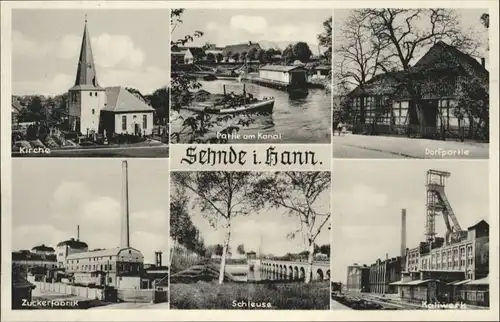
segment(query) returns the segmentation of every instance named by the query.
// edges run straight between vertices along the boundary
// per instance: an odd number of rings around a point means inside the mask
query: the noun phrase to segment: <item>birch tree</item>
[[[202,216],[208,220],[210,225],[215,229],[224,228],[224,239],[222,245],[223,247],[219,275],[219,285],[224,282],[225,269],[226,259],[231,238],[231,222],[235,217],[249,214],[251,211],[258,210],[259,205],[252,202],[252,198],[256,180],[258,175],[254,172],[236,172],[214,171],[209,171],[205,172],[172,172],[172,179],[175,184],[181,186],[192,192],[195,196],[195,207],[199,209]]]
[[[328,172],[306,172],[298,171],[296,172],[277,172],[260,180],[254,191],[253,197],[254,203],[268,206],[275,209],[284,208],[287,210],[287,214],[297,218],[300,225],[299,229],[288,234],[288,238],[294,238],[299,234],[306,240],[308,251],[308,262],[305,283],[310,283],[312,275],[312,267],[315,250],[315,241],[325,226],[327,227],[331,216],[330,212],[319,212],[318,198],[323,195],[330,193],[331,179],[331,174]]]

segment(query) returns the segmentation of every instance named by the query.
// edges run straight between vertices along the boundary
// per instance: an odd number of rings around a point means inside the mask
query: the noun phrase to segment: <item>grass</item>
[[[253,309],[246,307],[238,307],[235,303],[245,302],[264,303],[270,303],[272,309],[287,309],[310,310],[314,309],[323,310],[329,310],[329,281],[313,282],[311,284],[297,283],[225,283],[220,285],[216,282],[200,282],[187,284],[183,283],[172,283],[170,286],[171,295],[170,300],[170,309]]]

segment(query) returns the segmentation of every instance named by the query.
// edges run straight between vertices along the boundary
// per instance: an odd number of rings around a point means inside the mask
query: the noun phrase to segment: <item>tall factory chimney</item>
[[[79,234],[80,232],[79,225],[77,225],[77,241],[79,241]]]
[[[401,218],[401,255],[402,267],[403,271],[405,270],[406,256],[406,209],[402,209]]]
[[[127,161],[122,161],[122,195],[121,218],[121,248],[130,248],[129,227],[129,211],[128,188],[128,166]]]

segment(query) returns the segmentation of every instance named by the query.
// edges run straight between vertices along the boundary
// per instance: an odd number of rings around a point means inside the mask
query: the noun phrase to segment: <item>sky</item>
[[[479,57],[484,57],[486,61],[486,67],[488,70],[488,61],[489,57],[488,46],[488,40],[489,34],[487,29],[481,23],[480,18],[482,14],[489,11],[486,9],[454,9],[454,10],[458,17],[461,29],[465,34],[472,35],[481,45],[478,51],[476,59]],[[344,43],[347,39],[341,34],[341,27],[352,12],[352,9],[336,9],[334,12],[333,26],[334,48],[334,62],[335,60],[335,47]],[[429,48],[424,48],[421,50],[414,53],[414,59],[410,62],[410,66],[414,64],[426,53]],[[420,29],[424,29],[427,27],[427,23],[423,23],[421,19],[414,24]]]
[[[168,9],[142,10],[91,10],[39,10],[17,9],[12,11],[12,90],[14,95],[36,94],[41,95],[57,95],[65,92],[74,85],[86,14],[94,59],[97,69],[97,77],[101,87],[120,86],[137,88],[144,94],[149,94],[158,88],[166,86],[169,80],[169,13]]]
[[[120,218],[122,183],[122,159],[37,159],[20,159],[12,161],[12,222],[13,226],[12,237],[13,250],[30,249],[35,246],[43,244],[54,247],[61,241],[77,237],[77,225],[80,225],[80,239],[88,244],[90,249],[120,247]],[[162,251],[167,259],[168,245],[168,162],[163,160],[133,159],[128,161],[129,184],[130,240],[131,246],[142,252],[146,262],[154,263],[154,251]]]
[[[445,192],[462,229],[466,229],[482,220],[489,221],[488,161],[468,161],[460,162],[445,160],[405,161],[373,160],[351,161],[344,160],[335,162],[333,175],[332,226],[332,264],[332,280],[346,282],[347,266],[355,263],[370,265],[378,259],[384,259],[387,253],[389,258],[400,256],[401,234],[401,216],[402,208],[406,208],[407,234],[407,248],[417,247],[420,241],[425,241],[426,197],[426,171],[430,169],[447,171],[452,174],[447,180]],[[444,238],[445,228],[442,218],[438,216],[436,220],[436,233]]]
[[[318,53],[318,47],[317,35],[325,31],[322,23],[333,15],[330,10],[318,9],[220,9],[185,9],[182,18],[183,22],[172,33],[172,39],[178,39],[197,30],[203,31],[204,35],[188,45],[195,46],[200,46],[208,42],[221,47],[225,45],[247,43],[248,41],[257,42],[261,41],[293,43],[301,41],[307,42],[314,55]]]
[[[233,255],[237,255],[236,249],[239,244],[243,244],[247,252],[252,250],[258,253],[260,245],[263,253],[278,256],[282,256],[288,253],[298,253],[307,249],[307,245],[301,236],[298,236],[294,239],[288,239],[287,234],[295,231],[301,226],[298,217],[291,217],[285,213],[286,208],[269,210],[265,209],[245,216],[235,217],[231,222],[231,234],[230,249]],[[211,227],[207,219],[202,216],[194,201],[194,194],[187,192],[191,201],[189,207],[192,221],[194,225],[199,231],[204,240],[205,245],[223,244],[225,230],[221,228],[217,230]],[[331,190],[329,189],[322,193],[318,198],[314,206],[317,212],[324,213],[330,211],[330,202]],[[330,244],[330,235],[329,224],[327,222],[318,236],[315,243],[319,245]]]

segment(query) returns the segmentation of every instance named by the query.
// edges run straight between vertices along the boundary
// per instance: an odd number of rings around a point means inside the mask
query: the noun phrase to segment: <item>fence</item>
[[[91,288],[86,287],[69,285],[62,283],[33,282],[36,286],[39,291],[43,293],[44,292],[51,292],[65,294],[69,294],[86,298],[91,299],[104,300],[105,298],[103,289]]]

